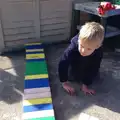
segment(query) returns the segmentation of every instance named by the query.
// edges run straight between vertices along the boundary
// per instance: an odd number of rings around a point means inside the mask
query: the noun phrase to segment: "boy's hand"
[[[73,87],[72,88],[68,82],[63,82],[65,83],[62,83],[63,88],[71,95],[74,95],[75,93],[75,89]]]
[[[95,91],[93,89],[89,89],[86,85],[83,84],[81,88],[82,91],[86,94],[90,94],[91,95],[95,94]]]

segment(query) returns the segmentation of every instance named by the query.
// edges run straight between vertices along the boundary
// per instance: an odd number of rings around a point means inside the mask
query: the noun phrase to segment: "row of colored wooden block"
[[[51,91],[49,83],[49,78],[47,69],[47,65],[45,59],[44,49],[42,44],[40,43],[34,43],[32,44],[28,44],[24,47],[26,47],[26,68],[24,84],[24,92],[23,109],[24,113],[23,114],[23,119],[26,120],[55,120],[54,110],[53,107],[52,100]]]

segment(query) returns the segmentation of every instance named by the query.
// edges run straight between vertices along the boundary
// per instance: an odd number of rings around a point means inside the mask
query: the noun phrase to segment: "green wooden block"
[[[55,120],[55,117],[46,117],[42,118],[38,118],[26,119],[29,120]]]
[[[45,61],[40,61],[36,62],[27,62],[26,65],[26,70],[25,75],[30,75],[43,74],[48,74],[46,63]]]

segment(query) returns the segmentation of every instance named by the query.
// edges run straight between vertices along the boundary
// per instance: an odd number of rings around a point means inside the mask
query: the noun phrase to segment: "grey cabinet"
[[[72,5],[72,1],[68,0],[0,0],[0,50],[9,48],[20,47],[24,46],[24,44],[32,42],[56,42],[62,40],[66,40],[69,38],[70,34],[71,23]]]

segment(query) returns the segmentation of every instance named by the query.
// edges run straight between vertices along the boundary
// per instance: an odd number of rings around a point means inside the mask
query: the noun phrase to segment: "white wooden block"
[[[37,93],[41,93],[50,92],[50,87],[45,87],[41,88],[36,88],[28,89],[24,89],[24,94],[30,94]]]
[[[53,109],[51,110],[47,110],[39,111],[31,112],[23,113],[23,119],[27,119],[36,118],[45,117],[49,117],[54,116],[54,110]]]
[[[24,100],[31,99],[42,98],[51,97],[51,92],[45,92],[43,93],[38,93],[28,94],[24,94]]]

